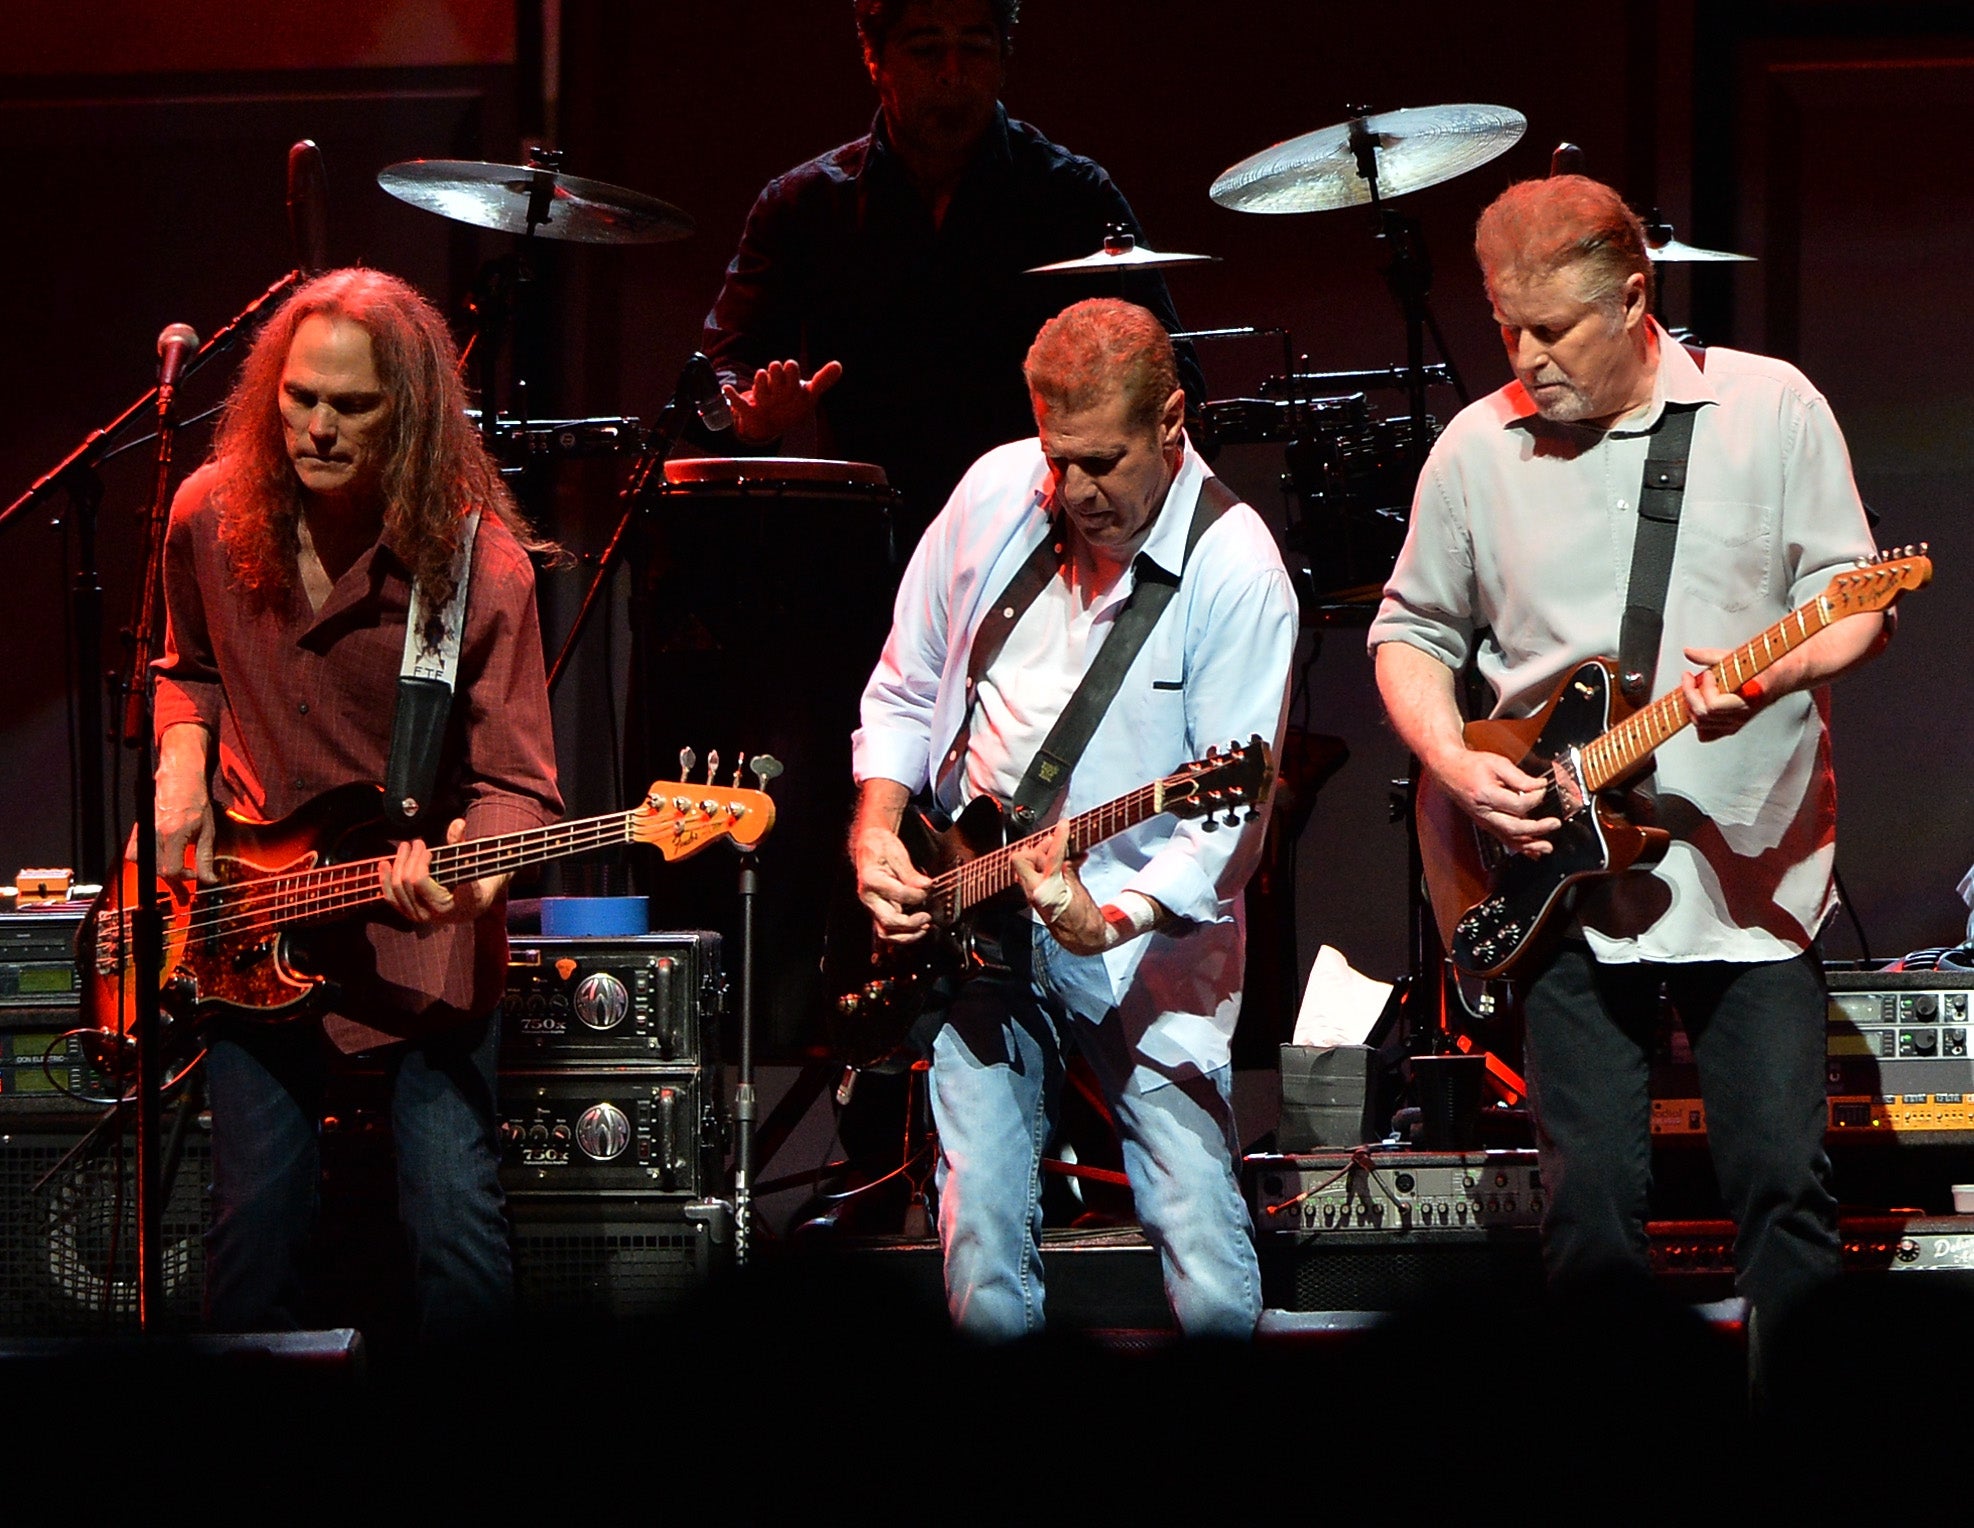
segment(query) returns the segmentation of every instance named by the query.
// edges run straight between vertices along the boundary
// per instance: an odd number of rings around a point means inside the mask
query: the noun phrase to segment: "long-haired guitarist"
[[[1656,822],[1671,838],[1658,864],[1584,882],[1558,939],[1542,945],[1524,969],[1527,1060],[1548,1193],[1544,1245],[1551,1284],[1574,1286],[1644,1275],[1649,1154],[1648,1049],[1663,985],[1688,1033],[1700,1069],[1710,1142],[1723,1193],[1738,1224],[1739,1289],[1758,1307],[1783,1307],[1840,1271],[1835,1203],[1825,1183],[1825,987],[1813,943],[1834,907],[1835,804],[1826,686],[1879,650],[1889,630],[1877,613],[1836,620],[1743,686],[1719,685],[1709,666],[1821,593],[1830,576],[1873,551],[1844,443],[1825,400],[1793,365],[1718,347],[1697,359],[1651,317],[1652,271],[1641,223],[1611,188],[1577,175],[1514,184],[1481,215],[1475,248],[1515,380],[1461,412],[1434,446],[1418,489],[1408,538],[1368,638],[1389,717],[1436,787],[1501,847],[1539,863],[1563,852],[1565,821],[1580,822],[1569,769],[1537,772],[1464,739],[1454,680],[1470,658],[1493,690],[1497,718],[1535,716],[1587,659],[1619,656],[1626,603],[1642,603],[1633,570],[1648,454],[1672,455],[1678,414],[1692,423],[1659,639],[1632,675],[1654,693],[1681,691],[1693,723],[1656,750]],[[1658,475],[1647,510],[1662,522],[1667,475]]]
[[[227,402],[213,457],[183,484],[172,509],[164,580],[170,628],[156,693],[160,869],[212,880],[215,811],[274,823],[339,784],[384,780],[412,589],[437,613],[456,592],[455,557],[469,513],[478,512],[450,715],[432,796],[416,817],[454,840],[542,826],[560,814],[526,527],[466,417],[454,346],[439,312],[403,281],[372,269],[342,269],[309,281],[264,327]],[[461,1339],[497,1323],[510,1305],[512,1281],[492,1139],[497,1011],[505,974],[504,880],[473,881],[448,889],[432,879],[423,838],[404,841],[381,873],[392,916],[321,929],[314,952],[341,992],[323,1020],[264,1027],[218,1021],[209,1038],[215,1205],[207,1268],[208,1320],[226,1330],[291,1327],[305,1316],[298,1258],[309,1231],[320,1176],[316,1126],[330,1052],[376,1051],[390,1081],[402,1214],[411,1239],[422,1335]]]
[[[1235,739],[1278,740],[1298,622],[1294,597],[1273,541],[1258,515],[1216,484],[1187,440],[1171,342],[1151,312],[1113,298],[1077,303],[1043,326],[1025,362],[1038,436],[989,451],[968,473],[918,547],[900,588],[893,631],[866,690],[853,758],[862,796],[850,843],[862,899],[883,939],[904,943],[930,936],[926,875],[911,862],[897,832],[910,797],[925,789],[948,814],[981,797],[1010,798],[1139,587],[1164,578],[1179,584],[1040,822],[1066,821]],[[1229,1045],[1240,1004],[1243,942],[1239,894],[1259,855],[1261,826],[1154,817],[1097,844],[1078,863],[1059,830],[1014,860],[1026,901],[991,930],[1003,964],[961,985],[931,1044],[931,1099],[939,1140],[939,1223],[951,1315],[970,1334],[1009,1338],[1040,1329],[1044,1315],[1038,1161],[1049,1139],[1067,1046],[1079,1047],[1109,1096],[1140,1220],[1162,1255],[1168,1297],[1186,1333],[1247,1337],[1261,1299],[1248,1215],[1234,1178]],[[973,657],[991,633],[999,650],[976,675]]]

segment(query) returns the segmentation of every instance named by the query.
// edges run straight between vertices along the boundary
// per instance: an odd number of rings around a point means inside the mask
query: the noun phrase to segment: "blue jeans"
[[[1037,1332],[1044,1326],[1044,1273],[1041,1255],[1040,1163],[1055,1124],[1067,1040],[1088,1059],[1116,1119],[1140,1224],[1160,1256],[1167,1297],[1182,1333],[1246,1341],[1260,1316],[1260,1284],[1250,1219],[1234,1177],[1235,1136],[1228,1067],[1146,1085],[1119,1022],[1094,1023],[1068,1012],[1030,975],[1034,962],[1020,935],[1037,926],[1022,921],[1005,947],[1010,974],[978,976],[960,987],[933,1042],[930,1097],[939,1143],[939,1218],[949,1309],[956,1326],[969,1335],[1006,1340]]]
[[[267,1028],[227,1027],[215,1032],[207,1057],[207,1082],[213,1117],[213,1224],[206,1241],[206,1319],[214,1329],[234,1331],[291,1329],[303,1323],[303,1255],[316,1214],[321,1164],[319,1126],[329,1050],[315,1024]],[[463,1342],[495,1329],[512,1313],[513,1275],[494,1139],[498,1013],[463,1029],[395,1048],[384,1056],[397,1166],[399,1209],[411,1250],[419,1337],[431,1343]]]

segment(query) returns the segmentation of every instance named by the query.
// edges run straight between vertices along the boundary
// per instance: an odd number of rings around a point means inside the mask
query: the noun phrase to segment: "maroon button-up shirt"
[[[167,639],[157,670],[156,731],[187,722],[206,726],[217,743],[211,790],[215,807],[251,821],[276,822],[332,787],[354,781],[380,782],[385,774],[411,588],[407,565],[382,541],[346,570],[319,611],[312,611],[300,585],[265,609],[235,586],[207,466],[187,478],[174,501],[166,548]],[[532,566],[511,533],[491,515],[483,515],[476,543],[460,662],[434,801],[422,820],[441,825],[463,816],[468,839],[539,827],[561,815]],[[489,1012],[502,996],[506,965],[505,904],[490,908],[477,922],[411,926],[379,905],[361,920],[310,934],[309,948],[342,990],[324,1025],[336,1045],[349,1052],[456,1024]]]

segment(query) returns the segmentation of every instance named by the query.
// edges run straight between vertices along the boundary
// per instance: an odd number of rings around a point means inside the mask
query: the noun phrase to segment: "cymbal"
[[[1230,167],[1213,182],[1208,193],[1216,204],[1237,211],[1274,214],[1335,209],[1369,204],[1371,187],[1359,173],[1350,138],[1353,122],[1360,119],[1374,146],[1379,198],[1388,199],[1450,179],[1495,158],[1520,139],[1526,128],[1526,117],[1509,108],[1480,104],[1459,104],[1384,112],[1319,130],[1279,143]]]
[[[1220,256],[1156,251],[1136,242],[1135,237],[1127,233],[1107,235],[1101,249],[1089,255],[1029,268],[1025,274],[1086,274],[1111,270],[1154,270],[1206,263],[1218,263]]]
[[[553,168],[448,160],[413,160],[391,165],[378,173],[378,185],[397,199],[456,221],[520,235],[576,242],[618,244],[667,242],[690,236],[696,229],[690,216],[657,198],[599,181],[567,175]]]
[[[1700,248],[1670,237],[1659,243],[1647,242],[1647,253],[1653,262],[1668,263],[1737,262],[1754,263],[1756,258],[1744,254]]]

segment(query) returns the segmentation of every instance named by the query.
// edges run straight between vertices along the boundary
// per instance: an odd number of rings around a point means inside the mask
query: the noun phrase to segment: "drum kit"
[[[1295,368],[1286,330],[1245,327],[1183,332],[1193,342],[1278,335],[1284,350],[1284,370],[1260,383],[1259,396],[1209,400],[1196,423],[1201,446],[1269,444],[1283,449],[1283,485],[1295,503],[1286,539],[1308,566],[1309,620],[1352,625],[1367,618],[1403,536],[1413,485],[1440,425],[1426,408],[1429,388],[1450,386],[1463,404],[1469,399],[1429,309],[1430,265],[1417,221],[1393,212],[1390,200],[1455,178],[1494,159],[1522,139],[1527,119],[1509,107],[1464,103],[1351,115],[1347,120],[1273,145],[1230,166],[1207,189],[1217,206],[1272,216],[1369,207],[1376,237],[1390,256],[1386,276],[1404,313],[1408,353],[1404,365],[1324,372]],[[517,236],[598,244],[659,244],[693,235],[691,216],[654,196],[564,172],[559,151],[536,149],[524,166],[452,160],[408,160],[380,171],[377,182],[390,196],[453,221]],[[752,457],[726,471],[709,466],[651,471],[675,445],[686,420],[677,394],[657,428],[646,433],[635,418],[532,420],[489,412],[478,415],[490,449],[512,473],[559,456],[640,453],[648,465],[632,475],[648,494],[866,500],[888,523],[893,501],[880,466]],[[493,399],[494,357],[502,329],[530,285],[524,254],[490,264],[472,303],[476,326],[464,354],[479,364],[482,398]],[[1153,249],[1118,226],[1091,254],[1029,268],[1041,277],[1177,271],[1219,262],[1220,256]],[[1753,257],[1682,243],[1655,209],[1646,223],[1654,264],[1747,262]],[[1405,394],[1408,413],[1381,418],[1367,396],[1381,389]],[[1552,162],[1552,172],[1581,167],[1581,152],[1566,143]],[[718,400],[702,394],[693,400],[704,416],[719,409]],[[1425,361],[1428,334],[1443,359]]]

